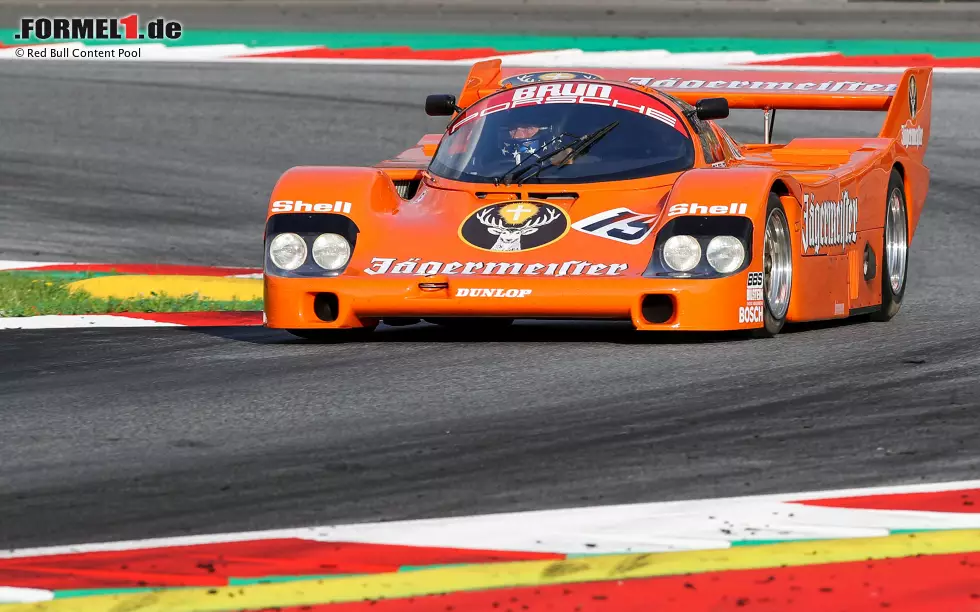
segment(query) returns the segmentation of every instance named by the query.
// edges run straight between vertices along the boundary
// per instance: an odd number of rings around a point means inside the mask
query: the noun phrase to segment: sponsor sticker
[[[749,303],[754,302],[760,302],[764,300],[763,295],[764,281],[763,272],[748,272],[746,301]]]
[[[555,83],[527,85],[502,92],[488,98],[483,102],[471,108],[449,127],[450,134],[471,121],[496,113],[518,108],[546,104],[582,104],[615,108],[634,112],[659,121],[687,135],[683,125],[670,109],[660,101],[647,94],[625,87],[602,83]]]
[[[571,226],[577,230],[589,234],[627,244],[639,244],[650,234],[658,215],[654,214],[637,213],[627,208],[617,208],[592,215],[576,222]]]
[[[607,264],[576,260],[551,263],[499,262],[459,262],[423,261],[419,258],[403,259],[374,257],[369,267],[362,270],[369,275],[387,274],[424,276],[433,275],[491,275],[548,276],[556,277],[573,276],[619,276],[628,269],[628,265],[624,263]]]
[[[747,276],[746,292],[746,306],[739,308],[739,323],[760,323],[764,321],[764,271],[749,272]]]
[[[910,118],[914,120],[917,114],[918,107],[917,90],[917,85],[915,75],[910,75],[908,86],[908,97]]]
[[[571,80],[603,80],[600,76],[590,73],[571,71],[551,71],[549,72],[534,72],[511,76],[500,81],[500,86],[504,87],[511,86],[517,87],[517,86],[540,82]]]
[[[803,253],[807,254],[812,250],[813,254],[819,254],[827,246],[844,246],[857,242],[858,198],[849,198],[849,192],[845,190],[838,201],[826,201],[818,203],[814,194],[805,192],[803,199],[803,234],[802,239]]]
[[[914,125],[910,119],[901,129],[901,144],[906,148],[920,148],[923,144],[923,129],[919,126]]]
[[[457,288],[456,297],[485,298],[523,298],[532,293],[532,289],[514,289],[492,288]]]
[[[900,133],[901,144],[907,149],[915,149],[923,146],[924,132],[922,128],[914,123],[919,109],[917,85],[916,79],[914,75],[910,75],[908,86],[908,106],[910,118],[901,128]]]
[[[680,203],[671,205],[668,210],[668,217],[679,215],[745,215],[747,208],[747,203],[734,202],[728,205],[703,205],[696,203]]]
[[[684,79],[676,77],[665,78],[640,76],[628,78],[628,82],[654,88],[699,90],[740,91],[774,90],[779,91],[803,91],[833,93],[838,92],[878,94],[896,92],[897,84],[868,83],[861,81],[824,81],[819,83],[807,81],[786,81],[776,82],[772,81],[738,80],[725,79],[719,80]]]
[[[489,251],[529,251],[552,244],[561,238],[569,231],[570,221],[568,215],[562,208],[544,201],[528,200],[516,200],[481,207],[466,217],[459,228],[459,236],[466,243],[476,248]]]
[[[764,321],[764,308],[762,304],[755,305],[751,305],[739,308],[739,323],[760,323]]]
[[[339,200],[331,203],[319,202],[321,203],[310,203],[299,201],[280,200],[272,203],[271,212],[276,213],[292,212],[307,213],[338,213],[349,214],[351,211],[352,203]]]

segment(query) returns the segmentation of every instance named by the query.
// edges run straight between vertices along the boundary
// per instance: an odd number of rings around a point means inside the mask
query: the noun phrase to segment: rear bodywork
[[[712,120],[686,126],[698,134],[694,167],[681,172],[631,180],[577,184],[514,184],[470,183],[444,179],[426,171],[443,135],[425,135],[416,146],[374,167],[296,167],[282,175],[270,199],[265,242],[278,232],[295,231],[311,242],[320,232],[341,233],[354,245],[350,263],[338,273],[281,273],[265,256],[265,309],[268,326],[288,329],[353,328],[373,325],[382,319],[452,317],[586,318],[630,320],[637,329],[728,330],[759,328],[762,320],[750,314],[758,307],[762,273],[762,234],[769,194],[777,194],[787,214],[793,242],[793,282],[787,322],[840,318],[876,309],[882,302],[880,279],[866,278],[865,253],[869,246],[881,271],[886,192],[892,171],[901,173],[907,202],[909,240],[915,231],[928,191],[929,172],[923,163],[930,128],[932,71],[925,67],[889,74],[740,71],[597,69],[587,73],[507,68],[497,60],[475,64],[457,100],[463,109],[504,88],[549,81],[621,82],[656,97],[684,117],[684,105],[709,97],[726,97],[732,108],[884,111],[884,123],[876,138],[798,138],[786,144],[739,144]],[[716,278],[683,278],[657,272],[656,249],[680,224],[716,225],[746,234],[749,246],[748,263],[736,273]],[[487,206],[505,202],[525,203],[563,215],[555,221],[562,234],[542,247],[503,252],[462,240],[463,227]]]

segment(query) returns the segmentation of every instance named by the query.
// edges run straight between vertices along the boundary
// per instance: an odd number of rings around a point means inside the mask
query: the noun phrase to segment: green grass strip
[[[163,294],[134,299],[96,298],[83,291],[70,292],[64,283],[80,279],[73,277],[60,279],[57,274],[46,277],[36,274],[24,274],[16,272],[0,272],[0,317],[18,317],[44,315],[105,314],[128,312],[161,313],[211,311],[262,311],[263,300],[259,299],[254,300],[214,301],[200,299],[197,295],[174,297]]]

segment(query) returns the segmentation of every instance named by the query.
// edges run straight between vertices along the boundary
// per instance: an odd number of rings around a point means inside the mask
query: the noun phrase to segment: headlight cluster
[[[737,238],[733,236],[716,236],[709,243],[706,252],[706,258],[710,266],[720,273],[730,273],[740,268],[745,258],[745,248],[742,242]]]
[[[338,270],[344,267],[347,263],[351,255],[351,249],[350,244],[342,235],[331,233],[324,233],[317,237],[312,246],[312,255],[315,262],[321,267],[327,270]]]
[[[305,241],[298,235],[294,233],[284,233],[276,236],[271,242],[269,248],[270,257],[273,263],[278,267],[284,270],[294,270],[303,264],[307,258],[307,247]]]
[[[735,274],[749,266],[753,256],[753,224],[751,218],[740,215],[720,215],[685,215],[669,220],[659,231],[649,260],[643,276],[651,278],[661,277],[686,278],[717,278]]]
[[[722,274],[726,274],[739,270],[745,259],[746,251],[744,243],[734,236],[726,235],[712,237],[705,250],[705,256],[708,263],[714,271]],[[681,234],[672,236],[663,243],[663,258],[666,266],[675,271],[685,273],[695,269],[702,260],[702,250],[700,242],[694,236]]]
[[[701,259],[702,253],[700,245],[695,237],[688,235],[677,235],[671,237],[665,242],[663,251],[665,263],[671,268],[680,272],[687,272],[695,268]]]
[[[280,269],[288,271],[296,270],[305,263],[311,249],[313,261],[324,270],[331,271],[339,270],[346,266],[351,256],[351,245],[345,237],[335,233],[325,233],[320,235],[313,241],[312,248],[308,250],[306,241],[297,233],[285,232],[275,236],[269,243],[269,256],[273,264]]]

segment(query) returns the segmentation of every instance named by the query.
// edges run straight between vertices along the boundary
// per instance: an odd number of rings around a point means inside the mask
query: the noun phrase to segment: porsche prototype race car
[[[272,193],[265,230],[265,325],[310,337],[334,330],[428,321],[486,326],[522,318],[621,319],[641,330],[750,330],[761,337],[777,334],[785,323],[841,318],[863,313],[884,321],[896,315],[905,295],[909,245],[926,199],[930,171],[922,164],[930,130],[932,70],[918,67],[897,75],[777,71],[600,69],[589,73],[510,68],[493,59],[475,64],[460,95],[432,95],[425,101],[428,115],[451,117],[444,133],[424,136],[417,146],[373,167],[294,167],[283,174]],[[879,136],[797,138],[783,145],[770,142],[776,109],[885,111]],[[765,129],[762,144],[740,144],[715,122],[729,116],[729,108],[762,109]]]

